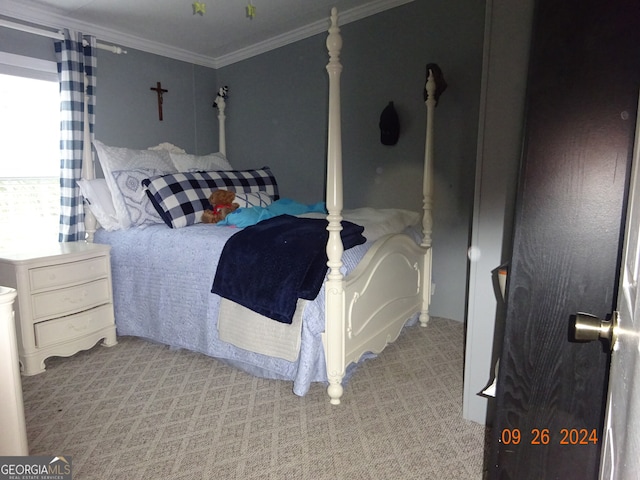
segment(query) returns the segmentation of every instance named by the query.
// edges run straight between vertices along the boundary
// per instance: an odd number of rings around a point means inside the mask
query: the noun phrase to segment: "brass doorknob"
[[[618,324],[618,312],[614,311],[610,320],[603,320],[595,316],[585,313],[578,313],[575,318],[574,329],[574,336],[577,341],[593,341],[601,338],[608,341],[612,350],[616,340],[616,328]]]

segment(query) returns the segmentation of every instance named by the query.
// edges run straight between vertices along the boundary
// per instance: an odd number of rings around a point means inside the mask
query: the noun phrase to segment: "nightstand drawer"
[[[104,278],[96,281],[62,289],[49,291],[36,294],[32,296],[32,310],[34,323],[39,320],[72,313],[110,302],[111,300],[109,278]]]
[[[29,269],[29,277],[31,292],[35,291],[80,283],[104,276],[105,278],[109,273],[109,268],[108,257],[104,256],[101,256],[84,260],[43,267]]]
[[[108,304],[90,310],[60,318],[34,324],[36,345],[40,348],[80,337],[86,334],[90,334],[106,327],[113,326],[113,312],[112,305]]]

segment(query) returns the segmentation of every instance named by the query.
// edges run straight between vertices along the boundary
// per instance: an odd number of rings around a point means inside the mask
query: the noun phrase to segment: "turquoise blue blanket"
[[[286,198],[282,198],[265,207],[261,207],[257,206],[249,208],[240,208],[230,214],[224,219],[215,225],[228,226],[245,227],[257,224],[259,222],[276,216],[285,214],[292,215],[299,215],[304,213],[315,212],[327,213],[325,203],[319,202],[315,204],[307,205]]]

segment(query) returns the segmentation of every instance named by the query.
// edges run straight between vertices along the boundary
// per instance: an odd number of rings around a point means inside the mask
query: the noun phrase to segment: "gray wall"
[[[173,143],[190,153],[207,154],[218,150],[216,110],[212,106],[217,84],[215,70],[130,49],[126,55],[117,55],[104,51],[98,51],[97,110],[95,132],[96,138],[109,145],[143,148],[163,142]],[[163,121],[158,120],[157,93],[151,89],[159,81],[168,92],[163,95]]]
[[[431,314],[462,321],[464,317],[467,279],[467,254],[473,199],[484,24],[484,1],[451,2],[442,1],[417,1],[341,27],[344,43],[342,55],[342,129],[345,196],[345,208],[368,206],[383,208],[396,207],[422,211],[422,177],[426,110],[423,101],[426,63],[437,62],[443,70],[449,86],[440,101],[436,114],[434,229],[433,239],[435,292],[432,301]],[[230,87],[228,106],[228,155],[233,164],[240,167],[270,165],[278,179],[282,195],[313,203],[324,197],[328,81],[325,69],[328,58],[325,45],[326,34],[321,34],[218,70],[218,81]],[[381,145],[378,124],[381,112],[392,99],[400,117],[401,131],[399,143],[392,147]]]
[[[467,252],[472,211],[484,24],[484,1],[419,0],[342,27],[343,39],[342,110],[345,208],[368,206],[383,208],[396,207],[421,211],[425,113],[423,98],[426,63],[437,62],[443,70],[449,86],[441,99],[436,114],[433,282],[435,286],[431,310],[433,315],[464,321],[467,278]],[[227,152],[232,165],[242,168],[270,165],[279,181],[282,196],[312,203],[324,198],[328,81],[325,69],[327,58],[324,33],[249,59],[215,70],[129,49],[128,55],[116,55],[99,50],[98,67],[96,138],[110,145],[143,148],[166,140],[194,153],[204,154],[217,150],[217,124],[211,103],[219,86],[230,85],[227,113]],[[390,147],[380,144],[378,123],[381,111],[393,99],[402,124],[399,144]],[[158,81],[170,91],[165,95],[163,123],[158,121],[155,92],[149,90]],[[13,48],[16,42],[1,41],[0,49]],[[0,35],[27,35],[0,28]],[[51,40],[38,38],[37,43],[50,48]]]

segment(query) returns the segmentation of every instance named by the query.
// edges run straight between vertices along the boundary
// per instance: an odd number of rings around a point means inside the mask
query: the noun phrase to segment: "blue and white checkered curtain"
[[[59,238],[60,242],[80,241],[85,239],[84,216],[82,198],[76,181],[81,178],[84,142],[84,129],[89,128],[91,141],[93,141],[96,76],[96,38],[65,29],[65,40],[55,42],[60,90],[61,112],[60,135],[61,168],[60,173],[60,200],[61,204]],[[85,99],[88,103],[89,125],[85,125],[84,115]]]

